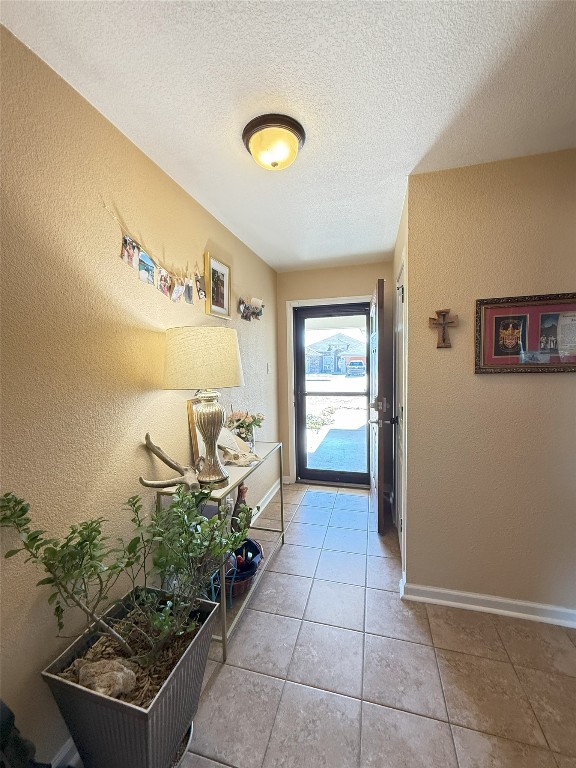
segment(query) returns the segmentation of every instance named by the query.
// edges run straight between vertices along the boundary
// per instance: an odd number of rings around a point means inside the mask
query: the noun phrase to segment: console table
[[[220,571],[220,604],[221,634],[213,638],[222,643],[222,650],[223,662],[227,659],[227,641],[248,604],[250,595],[256,586],[270,559],[280,545],[284,543],[284,502],[282,477],[283,455],[281,442],[256,442],[254,452],[262,459],[249,467],[242,467],[231,465],[226,465],[226,470],[229,474],[228,483],[224,486],[213,489],[209,500],[217,502],[220,516],[226,509],[226,498],[256,470],[275,456],[278,460],[278,472],[280,496],[280,530],[259,526],[257,516],[252,522],[250,528],[254,530],[272,531],[278,534],[277,540],[270,542],[266,541],[266,549],[270,548],[266,559],[257,570],[252,583],[248,592],[243,598],[243,602],[232,622],[228,626],[225,573],[225,564],[222,564]],[[168,488],[157,491],[157,503],[161,504],[162,497],[171,496],[176,488]]]

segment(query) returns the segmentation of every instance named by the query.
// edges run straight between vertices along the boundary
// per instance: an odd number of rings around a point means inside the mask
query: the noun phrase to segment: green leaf
[[[140,542],[140,537],[134,537],[128,544],[126,547],[126,551],[130,554],[134,554],[136,552],[138,545]]]
[[[5,557],[6,558],[10,558],[22,551],[21,549],[13,549],[6,552]]]
[[[56,582],[55,581],[54,577],[50,576],[43,579],[37,582],[36,585],[37,586],[49,584],[53,584]]]

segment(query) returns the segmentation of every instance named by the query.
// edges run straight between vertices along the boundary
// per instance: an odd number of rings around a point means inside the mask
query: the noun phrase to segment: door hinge
[[[403,302],[404,304],[404,287],[402,284],[401,286],[397,286],[397,291],[399,291],[401,292],[400,296],[402,304]]]

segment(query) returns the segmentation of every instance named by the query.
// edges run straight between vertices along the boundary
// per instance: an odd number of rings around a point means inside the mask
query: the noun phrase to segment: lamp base
[[[195,403],[194,408],[195,422],[204,441],[206,455],[204,466],[198,474],[198,480],[200,484],[216,486],[226,485],[229,475],[221,464],[217,451],[217,441],[225,420],[225,410],[219,403],[220,393],[213,390],[204,390],[197,393],[196,397],[200,402]]]

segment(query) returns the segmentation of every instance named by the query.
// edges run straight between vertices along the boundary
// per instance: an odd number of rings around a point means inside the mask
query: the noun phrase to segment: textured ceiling
[[[279,271],[388,259],[394,246],[408,174],[568,148],[576,144],[576,4],[572,2],[376,2],[364,1],[252,2],[87,2],[83,0],[18,2],[2,0],[1,21],[206,208],[260,256]],[[242,128],[251,118],[266,112],[288,113],[305,125],[307,141],[296,163],[278,174],[263,170],[252,161],[241,141]]]

